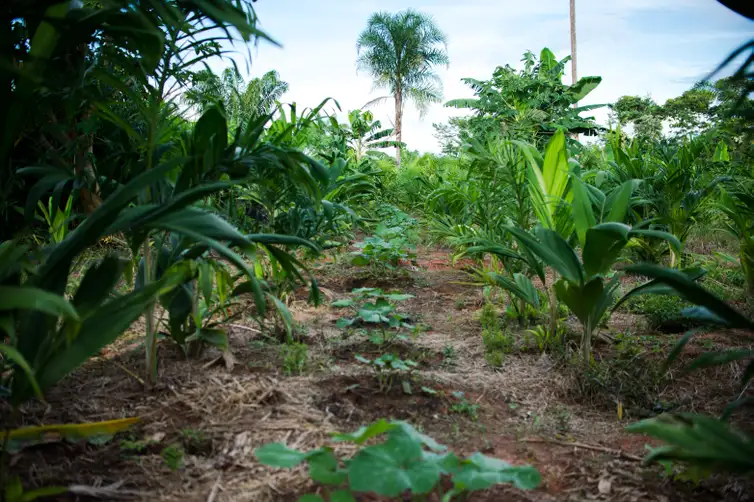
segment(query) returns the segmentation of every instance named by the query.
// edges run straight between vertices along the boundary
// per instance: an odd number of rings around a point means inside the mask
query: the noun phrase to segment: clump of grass
[[[657,329],[668,332],[679,332],[684,331],[696,325],[692,319],[685,318],[681,313],[686,307],[692,306],[680,297],[668,295],[643,295],[630,300],[628,307],[629,311],[634,313],[643,315],[646,319],[650,329]]]
[[[280,351],[283,361],[283,370],[286,375],[299,375],[306,370],[308,361],[308,345],[297,342],[287,343],[280,346]]]
[[[502,329],[498,313],[493,304],[488,302],[482,308],[480,314],[480,321],[482,328],[482,338],[485,349],[485,358],[488,364],[493,367],[498,367],[502,365],[506,355],[512,353],[514,348],[514,342],[513,337]]]
[[[584,368],[583,361],[577,358],[569,361],[567,367],[573,384],[572,389],[576,395],[592,405],[617,411],[619,403],[622,410],[635,418],[648,416],[657,411],[660,388],[664,375],[662,368],[663,358],[652,357],[652,351],[646,349],[639,338],[630,334],[625,334],[615,346],[615,351],[611,356],[592,360],[588,368]],[[658,411],[666,411],[667,407],[659,406],[664,409]]]

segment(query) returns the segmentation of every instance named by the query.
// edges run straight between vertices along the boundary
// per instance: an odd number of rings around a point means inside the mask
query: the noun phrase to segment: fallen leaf
[[[600,478],[598,485],[598,489],[599,493],[605,495],[610,493],[611,489],[611,480],[607,478],[602,478],[601,480]]]

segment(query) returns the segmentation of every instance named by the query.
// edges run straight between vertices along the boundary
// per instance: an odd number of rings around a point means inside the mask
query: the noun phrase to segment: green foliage
[[[299,375],[306,371],[308,359],[308,345],[296,342],[289,343],[283,344],[280,347],[280,352],[283,359],[283,371],[288,375]]]
[[[373,360],[368,359],[356,354],[355,359],[359,362],[367,365],[372,368],[376,376],[379,386],[379,391],[383,393],[389,393],[393,385],[397,379],[401,379],[401,385],[405,393],[411,394],[411,375],[413,371],[419,364],[412,360],[404,360],[393,354],[384,354]]]
[[[338,328],[345,328],[359,326],[364,326],[370,330],[370,340],[379,345],[388,344],[400,339],[407,339],[406,335],[401,335],[398,330],[402,328],[415,328],[408,321],[408,316],[397,312],[391,301],[401,301],[413,298],[413,295],[397,293],[385,293],[379,288],[359,288],[353,290],[354,298],[339,300],[334,302],[330,305],[337,308],[350,308],[355,312],[355,317],[343,317],[337,320]]]
[[[177,471],[183,468],[184,464],[184,455],[185,453],[180,444],[171,444],[163,449],[160,454],[166,466],[172,471]]]
[[[482,328],[482,339],[485,350],[485,358],[492,367],[498,367],[502,365],[506,355],[512,353],[514,349],[514,342],[513,337],[502,328],[497,310],[491,303],[485,303],[480,312],[480,321]]]
[[[535,469],[527,466],[512,466],[500,460],[475,453],[465,459],[460,458],[446,448],[404,422],[389,422],[381,420],[350,434],[334,434],[334,440],[355,443],[358,447],[356,453],[349,458],[338,458],[331,447],[323,447],[306,452],[291,449],[280,443],[268,444],[256,450],[255,454],[261,463],[275,467],[292,468],[304,462],[308,464],[310,477],[316,482],[336,491],[331,492],[330,501],[355,500],[353,494],[369,493],[392,498],[408,493],[415,497],[435,492],[446,501],[456,496],[463,497],[474,491],[484,490],[498,484],[511,484],[520,489],[531,490],[540,484],[540,476]],[[375,438],[379,441],[366,447],[363,443]],[[450,482],[450,486],[444,484],[445,479]]]
[[[638,297],[632,300],[627,304],[629,311],[645,316],[651,329],[659,329],[663,331],[676,332],[684,331],[695,326],[694,321],[683,317],[681,311],[691,304],[676,296],[654,295],[647,295]]]
[[[573,106],[601,83],[601,77],[583,77],[571,87],[562,83],[565,67],[570,57],[557,61],[552,51],[544,47],[538,59],[532,52],[524,53],[524,69],[518,72],[508,64],[504,67],[498,66],[490,80],[484,81],[468,78],[462,80],[475,91],[476,98],[451,100],[445,106],[474,110],[475,116],[468,121],[466,134],[481,140],[490,134],[507,136],[512,139],[528,141],[540,146],[557,130],[564,130],[570,133],[592,132],[599,129],[593,118],[582,118],[578,114],[604,105],[595,105],[580,107]]]
[[[464,397],[463,392],[454,392],[453,396],[458,400],[450,405],[449,410],[454,413],[468,416],[472,420],[477,420],[480,405],[476,403],[471,403]]]
[[[376,235],[365,239],[355,244],[359,251],[352,253],[351,264],[358,266],[364,266],[369,268],[371,274],[375,276],[383,276],[387,274],[395,274],[401,270],[400,265],[405,262],[415,263],[416,253],[412,250],[416,247],[411,245],[403,233],[401,227],[387,227],[381,225],[376,228]]]
[[[560,349],[562,346],[562,341],[567,334],[562,332],[562,328],[553,333],[551,330],[544,326],[537,326],[533,329],[525,331],[532,336],[536,347],[540,352],[553,352]]]

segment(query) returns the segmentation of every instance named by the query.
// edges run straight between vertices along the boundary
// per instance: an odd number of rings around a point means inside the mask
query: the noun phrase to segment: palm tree
[[[394,126],[396,142],[400,143],[402,139],[402,120],[404,105],[407,100],[412,100],[423,116],[430,104],[440,102],[442,98],[442,82],[433,69],[439,65],[449,65],[446,35],[435,24],[431,16],[410,9],[394,14],[379,12],[372,15],[357,42],[357,68],[371,74],[376,88],[387,89],[391,95],[378,98],[365,105],[368,106],[393,97],[395,106],[395,121]],[[396,163],[400,166],[400,146],[396,145]]]
[[[242,116],[247,119],[254,115],[259,116],[271,114],[274,109],[275,105],[288,90],[290,85],[286,82],[281,80],[277,71],[273,70],[266,72],[261,78],[254,78],[250,80],[241,98],[242,110]],[[247,122],[243,119],[241,123]]]
[[[217,75],[209,69],[203,69],[193,74],[191,80],[193,86],[184,93],[183,100],[187,105],[194,107],[202,113],[216,104],[221,104],[225,110],[232,128],[246,124],[252,118],[270,114],[274,110],[275,104],[288,89],[288,83],[281,80],[277,71],[271,70],[259,78],[253,78],[246,85],[242,76],[235,67],[225,68],[221,75]]]

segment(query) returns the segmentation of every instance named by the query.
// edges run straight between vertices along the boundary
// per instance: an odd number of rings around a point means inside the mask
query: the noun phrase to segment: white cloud
[[[489,78],[497,65],[510,64],[517,67],[525,50],[537,52],[547,45],[561,58],[570,52],[568,2],[564,0],[421,0],[410,2],[394,0],[376,0],[312,2],[308,0],[262,0],[255,4],[264,29],[284,45],[283,49],[262,45],[255,56],[251,74],[258,75],[275,68],[291,86],[286,100],[296,101],[302,106],[314,106],[327,96],[335,97],[345,110],[360,107],[380,93],[373,93],[369,76],[355,74],[356,40],[370,13],[379,10],[396,11],[410,6],[434,16],[438,26],[448,34],[451,65],[438,71],[443,80],[446,99],[472,96],[471,91],[459,80],[464,77]],[[603,83],[583,103],[609,103],[625,94],[651,95],[660,102],[681,92],[712,68],[738,43],[753,35],[752,25],[738,18],[722,6],[708,0],[577,0],[579,75],[602,75]],[[436,104],[422,121],[417,111],[408,103],[404,119],[404,139],[412,149],[438,151],[431,124],[460,113]],[[376,115],[386,124],[392,123],[392,108],[390,104],[375,109]],[[602,120],[606,115],[605,110],[594,113]]]

